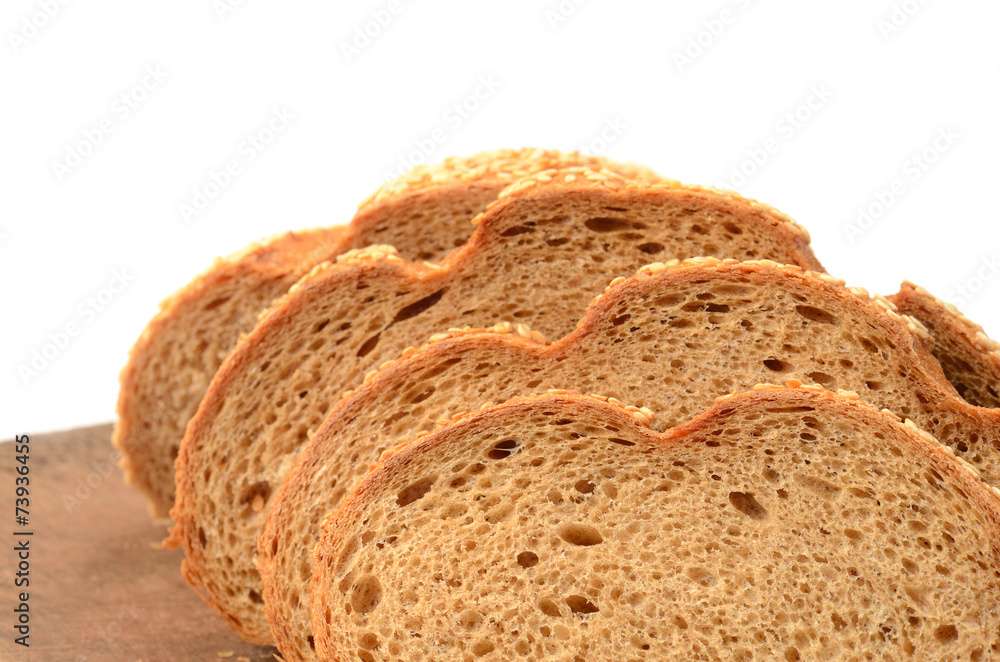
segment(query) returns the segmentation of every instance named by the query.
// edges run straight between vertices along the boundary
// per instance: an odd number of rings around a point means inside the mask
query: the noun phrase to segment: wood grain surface
[[[30,564],[28,589],[13,586],[19,562],[15,550],[15,517],[15,450],[13,444],[0,442],[0,661],[69,662],[253,661],[272,660],[277,650],[244,644],[205,604],[180,576],[181,552],[164,550],[160,545],[166,529],[150,520],[143,497],[124,484],[116,453],[110,444],[111,424],[30,437]],[[15,644],[14,611],[18,592],[29,591],[30,625],[29,649]]]

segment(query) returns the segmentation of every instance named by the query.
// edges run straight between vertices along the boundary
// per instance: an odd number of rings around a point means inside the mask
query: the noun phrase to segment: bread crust
[[[176,524],[166,544],[185,547],[184,572],[189,581],[203,589],[211,606],[247,640],[269,644],[270,634],[259,600],[259,579],[251,560],[253,552],[225,551],[237,558],[241,580],[227,592],[210,576],[207,567],[224,548],[213,532],[204,532],[208,547],[200,543],[205,502],[219,497],[208,493],[201,477],[207,465],[246,459],[254,466],[254,484],[268,485],[261,509],[232,524],[249,530],[235,537],[252,548],[264,520],[268,501],[310,433],[342,391],[358,383],[366,370],[443,327],[435,319],[461,315],[467,297],[478,297],[469,324],[491,324],[509,314],[544,334],[565,335],[580,318],[589,300],[614,274],[631,272],[649,257],[625,229],[608,232],[609,213],[635,220],[642,209],[652,217],[677,209],[682,218],[670,221],[683,229],[697,225],[693,238],[677,238],[670,226],[653,226],[645,236],[654,237],[661,252],[670,241],[695,251],[702,233],[733,224],[733,247],[752,246],[758,251],[766,238],[780,257],[806,266],[815,263],[805,235],[783,215],[734,195],[670,183],[633,183],[617,173],[570,167],[561,171],[543,173],[502,193],[480,217],[472,238],[438,264],[411,263],[386,246],[349,251],[334,263],[319,264],[268,311],[251,334],[241,340],[217,374],[188,429],[177,460],[177,503],[172,513]],[[346,310],[355,305],[348,317],[354,326],[337,344],[337,369],[344,379],[332,385],[329,373],[276,398],[297,403],[295,418],[245,429],[243,419],[255,416],[254,409],[234,402],[252,400],[252,393],[289,388],[299,375],[313,375],[312,368],[289,364],[287,379],[274,382],[254,371],[272,356],[283,362],[299,344],[280,350],[288,338],[299,337],[321,321],[318,311]],[[529,217],[558,224],[552,229],[538,230],[532,241],[543,242],[553,262],[517,263],[517,249],[535,230],[525,231],[524,222]],[[412,307],[434,299],[433,315],[395,323],[387,306]],[[556,237],[591,244],[590,252],[582,252],[571,243],[552,246]],[[501,270],[506,278],[524,277],[526,281],[512,292],[507,281],[496,276]],[[246,407],[246,414],[220,422],[220,413]],[[326,361],[329,350],[311,353],[306,362]],[[251,489],[222,479],[219,490]],[[583,219],[595,214],[597,229],[583,230]],[[246,443],[229,457],[219,448]],[[579,260],[592,255],[595,266],[579,267]],[[257,467],[259,457],[268,457],[268,466]],[[533,285],[548,280],[544,290]],[[618,231],[625,239],[610,239]]]
[[[899,292],[889,298],[899,311],[920,320],[929,330],[934,339],[934,354],[942,366],[948,378],[962,397],[973,405],[990,408],[1000,407],[1000,344],[986,335],[982,327],[965,316],[952,304],[942,301],[926,290],[905,280]]]
[[[322,536],[314,552],[310,603],[319,659],[346,659],[347,654],[339,636],[343,627],[346,635],[360,629],[370,628],[381,635],[374,640],[385,646],[385,640],[391,640],[405,659],[410,640],[402,624],[400,638],[391,632],[382,633],[369,623],[384,602],[398,609],[397,581],[389,568],[376,568],[371,571],[383,578],[375,603],[363,604],[364,612],[350,622],[344,622],[344,583],[351,580],[343,576],[348,567],[353,567],[366,542],[358,537],[360,521],[373,517],[381,518],[387,494],[395,495],[415,475],[423,475],[434,467],[447,475],[450,469],[436,460],[469,438],[479,440],[485,430],[506,430],[513,426],[512,421],[525,422],[524,438],[529,438],[530,424],[542,411],[565,420],[582,418],[596,425],[604,423],[617,429],[615,433],[633,445],[615,452],[632,452],[643,466],[655,467],[659,456],[664,463],[683,454],[684,459],[697,457],[705,448],[705,436],[724,427],[743,413],[773,409],[793,411],[806,408],[822,420],[844,421],[868,432],[874,442],[880,437],[915,468],[915,475],[934,474],[947,489],[957,490],[971,506],[963,512],[972,514],[978,526],[976,547],[982,570],[976,576],[964,575],[964,582],[974,584],[980,592],[970,602],[977,602],[977,614],[988,622],[976,620],[975,625],[961,624],[959,628],[943,624],[941,619],[954,618],[950,604],[924,604],[917,623],[927,621],[929,628],[937,627],[937,642],[926,636],[924,642],[939,645],[938,653],[926,652],[930,656],[968,654],[978,647],[981,652],[996,641],[996,596],[1000,591],[996,578],[1000,558],[1000,493],[984,485],[964,462],[958,461],[940,444],[927,434],[849,394],[834,394],[818,388],[791,388],[764,385],[751,391],[721,398],[710,408],[689,422],[660,433],[645,428],[620,408],[587,397],[568,393],[520,398],[463,416],[397,453],[389,454],[364,480],[336,511],[331,512],[322,525]],[[504,620],[511,619],[512,627],[495,635],[502,643],[479,648],[495,654],[489,659],[501,659],[512,652],[506,648],[521,630],[520,616],[525,612],[512,605]],[[435,637],[439,659],[456,659],[458,640],[449,638],[440,620],[427,625],[422,637]],[[877,599],[878,618],[888,618],[894,609],[904,613],[904,601],[924,599],[915,593],[899,602],[894,594],[902,590],[892,585],[893,595],[884,596],[860,591],[859,596]],[[754,607],[744,603],[738,590],[722,604],[728,608],[718,614],[727,618],[733,609],[752,617]],[[815,622],[819,631],[814,637],[834,640],[842,636],[832,622]],[[589,604],[584,613],[600,611],[602,617],[610,599],[602,591],[596,605]],[[774,642],[777,652],[783,651],[790,643],[801,647],[814,638],[811,634],[809,639],[790,639]],[[589,556],[572,580],[582,582],[593,573]],[[852,557],[849,546],[838,556],[844,561],[865,564],[883,562]],[[498,590],[505,596],[516,592],[516,583],[499,586],[485,584],[485,591]],[[467,532],[465,539],[485,545],[489,542],[488,533]],[[484,593],[474,594],[470,587],[464,604],[475,613],[475,605]],[[443,595],[459,594],[459,590],[445,589],[431,596],[428,589],[427,598],[435,605]],[[603,565],[616,563],[615,546],[600,556]],[[729,444],[753,446],[754,440],[729,437]],[[381,529],[371,531],[372,545],[384,543]],[[732,469],[737,475],[721,479],[738,485],[745,479],[738,475],[739,469]],[[969,598],[975,591],[958,584],[955,590]],[[438,494],[436,485],[428,485],[420,493]],[[706,517],[715,517],[713,504],[706,504]],[[534,537],[514,542],[514,546],[529,544]],[[620,601],[618,609],[631,613],[627,603]],[[459,522],[446,521],[443,526],[460,527]],[[411,582],[403,581],[404,585],[416,587],[419,576]],[[618,645],[624,650],[629,641],[623,637]],[[557,447],[567,442],[553,440],[547,442]],[[809,624],[811,614],[803,613],[802,620]],[[654,591],[653,602],[671,598],[657,596]],[[685,612],[688,620],[703,617]],[[701,539],[689,541],[692,549]],[[956,613],[967,613],[964,604]],[[472,640],[467,640],[463,649],[467,651]],[[758,590],[770,591],[758,582]],[[468,457],[455,450],[455,457]],[[766,597],[761,599],[767,605],[773,604]],[[692,637],[681,637],[685,645]],[[806,557],[800,555],[799,561],[806,564]],[[447,622],[458,620],[454,614]],[[694,584],[688,591],[699,590]],[[447,491],[440,498],[449,499]],[[983,556],[990,557],[983,566]],[[775,603],[781,595],[773,595]],[[682,620],[685,631],[689,625]],[[815,652],[815,642],[809,650]]]

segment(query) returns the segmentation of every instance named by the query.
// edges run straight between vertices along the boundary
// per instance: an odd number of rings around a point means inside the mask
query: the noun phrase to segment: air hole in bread
[[[557,530],[557,535],[569,544],[580,546],[591,546],[599,544],[603,542],[603,538],[597,529],[589,525],[577,523],[562,523]]]
[[[799,485],[812,492],[828,500],[833,500],[837,498],[841,492],[841,488],[829,482],[814,476],[801,476],[797,481]]]
[[[583,596],[577,595],[573,595],[566,598],[566,603],[574,614],[589,614],[599,612],[599,608],[592,602]]]
[[[376,333],[375,335],[367,339],[357,351],[357,357],[363,357],[370,353],[376,346],[380,338],[381,333]]]
[[[700,567],[689,568],[687,572],[688,576],[695,582],[700,585],[707,587],[711,587],[715,585],[717,581],[716,577],[711,572],[704,568]]]
[[[535,229],[526,225],[522,225],[509,228],[500,233],[500,236],[507,237],[514,236],[522,234],[535,232]]]
[[[367,575],[362,578],[353,586],[350,598],[350,604],[354,611],[361,614],[368,613],[375,609],[382,599],[382,586],[376,577],[372,575]]]
[[[409,319],[426,311],[439,302],[445,293],[447,289],[442,289],[418,301],[406,306],[399,311],[390,324],[394,324]]]
[[[493,642],[482,640],[480,640],[473,645],[472,652],[477,657],[485,656],[494,650],[495,646]]]
[[[366,632],[358,636],[358,645],[365,650],[373,650],[378,648],[380,642],[377,634],[370,632]]]
[[[836,379],[833,377],[825,373],[816,371],[814,372],[807,373],[807,376],[815,382],[823,386],[829,390],[834,390],[836,387]]]
[[[763,361],[764,366],[770,370],[776,372],[780,372],[784,371],[785,367],[784,363],[777,359],[768,359]]]
[[[593,492],[595,488],[595,484],[587,480],[580,480],[574,486],[577,491],[584,494],[589,494]]]
[[[404,400],[412,404],[419,404],[431,396],[436,390],[435,386],[430,385],[422,391],[414,395],[406,397]]]
[[[248,592],[248,596],[251,601],[255,604],[262,604],[263,600],[259,593],[251,588]]]
[[[528,551],[518,553],[517,560],[518,564],[523,568],[531,568],[538,564],[539,557],[535,553]]]
[[[607,217],[595,217],[587,220],[584,224],[587,228],[595,232],[605,233],[630,229],[634,226],[626,220]]]
[[[631,318],[631,314],[626,314],[616,317],[612,321],[613,326],[619,326]]]
[[[936,628],[934,632],[935,639],[944,644],[950,643],[956,641],[958,638],[958,632],[956,626],[949,624],[947,625],[942,625]]]
[[[795,647],[790,647],[786,649],[784,656],[785,660],[789,662],[796,662],[801,659],[800,655],[798,651]]]
[[[207,539],[206,534],[203,528],[199,526],[198,531],[198,538],[201,545],[204,548],[207,544]]]
[[[229,301],[230,297],[226,296],[224,297],[216,298],[209,303],[205,305],[204,310],[208,311],[217,308],[222,305]]]
[[[664,249],[664,245],[654,242],[648,242],[639,245],[638,248],[640,251],[646,254],[653,255],[661,253]]]
[[[807,319],[814,322],[831,325],[839,324],[839,318],[822,309],[812,306],[798,305],[795,309],[798,314]]]
[[[442,362],[421,374],[421,379],[428,380],[432,379],[440,375],[446,371],[451,367],[461,362],[463,358],[457,357]]]
[[[519,441],[512,439],[508,439],[496,443],[493,447],[486,455],[491,459],[496,460],[505,459],[518,450],[521,445]]]
[[[546,598],[542,598],[538,603],[539,610],[544,614],[548,616],[559,617],[562,615],[558,605],[554,602]]]
[[[436,476],[429,476],[419,480],[402,489],[397,495],[396,504],[401,507],[405,507],[422,498],[432,489],[433,485],[436,480]]]
[[[729,501],[738,511],[750,518],[759,521],[764,520],[768,518],[768,513],[765,507],[758,502],[752,493],[736,492],[729,493]]]
[[[269,482],[265,481],[258,481],[245,489],[242,494],[239,501],[243,505],[250,504],[253,512],[260,512],[271,493],[271,486]]]

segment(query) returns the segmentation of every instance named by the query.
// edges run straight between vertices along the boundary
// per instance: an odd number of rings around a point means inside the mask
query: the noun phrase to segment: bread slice
[[[934,353],[945,373],[960,395],[971,404],[991,408],[1000,407],[1000,344],[986,336],[982,328],[963,315],[954,305],[942,301],[923,288],[904,281],[899,292],[889,298],[901,312],[918,319],[926,326],[934,340]]]
[[[656,412],[651,426],[659,431],[684,422],[713,403],[716,397],[750,389],[759,382],[787,380],[855,391],[873,405],[903,414],[947,444],[959,447],[991,483],[1000,485],[1000,409],[985,415],[960,399],[930,353],[931,342],[922,326],[895,313],[887,302],[833,278],[775,264],[695,259],[672,265],[650,265],[631,278],[616,283],[593,302],[573,333],[547,346],[510,332],[455,331],[386,365],[338,403],[310,441],[275,496],[259,546],[258,565],[263,579],[265,608],[278,647],[288,662],[314,659],[308,608],[309,556],[317,540],[321,519],[353,491],[382,452],[434,428],[436,421],[476,408],[485,401],[497,402],[554,388],[596,392],[645,408],[640,413]]]
[[[174,501],[174,463],[188,421],[194,414],[212,378],[239,337],[253,328],[261,311],[305,274],[303,268],[336,253],[346,230],[343,226],[285,234],[250,246],[232,256],[221,258],[191,283],[161,303],[159,313],[149,323],[130,352],[129,360],[122,372],[113,442],[121,452],[125,480],[147,497],[151,516],[158,519],[166,518]]]
[[[260,312],[317,264],[355,248],[381,243],[392,243],[404,257],[416,260],[437,260],[466,241],[474,229],[470,222],[508,184],[522,177],[558,167],[583,166],[606,169],[637,180],[656,179],[655,174],[642,167],[614,163],[598,157],[547,150],[528,149],[491,151],[468,158],[452,158],[437,166],[423,166],[386,185],[361,204],[348,230],[333,228],[278,236],[220,261],[166,301],[134,347],[122,376],[114,443],[121,450],[127,480],[148,497],[152,516],[165,519],[174,502],[174,462],[185,428],[226,354],[233,348],[240,334],[251,330]]]
[[[826,392],[772,387],[725,398],[689,423],[660,434],[646,429],[621,407],[568,394],[523,399],[467,416],[385,460],[326,522],[315,552],[311,605],[320,660],[619,660],[997,659],[1000,648],[1000,496],[930,436],[865,403]]]
[[[525,324],[555,338],[570,332],[592,299],[614,276],[631,274],[654,255],[667,258],[712,253],[742,257],[768,256],[805,265],[815,265],[805,233],[783,215],[734,195],[676,184],[636,184],[612,173],[569,169],[523,180],[505,191],[484,213],[470,241],[436,266],[405,262],[390,249],[375,249],[349,254],[337,265],[322,265],[284,297],[228,357],[189,426],[179,455],[177,504],[172,513],[176,524],[168,544],[185,546],[184,574],[236,631],[251,641],[268,642],[271,636],[262,610],[260,577],[253,563],[257,537],[264,525],[270,500],[301,448],[345,389],[355,386],[370,369],[438,331],[455,326],[485,326],[501,319]]]

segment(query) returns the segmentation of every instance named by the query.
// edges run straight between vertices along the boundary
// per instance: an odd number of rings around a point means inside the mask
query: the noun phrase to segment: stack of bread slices
[[[281,235],[220,261],[167,301],[136,344],[123,374],[116,439],[128,480],[149,498],[152,515],[174,521],[166,546],[184,548],[183,575],[211,607],[246,641],[277,646],[284,660],[623,660],[1000,659],[1000,350],[953,307],[909,283],[888,299],[826,275],[803,228],[780,211],[730,192],[680,184],[642,168],[586,156],[538,150],[504,150],[416,169],[366,199],[348,226]]]

